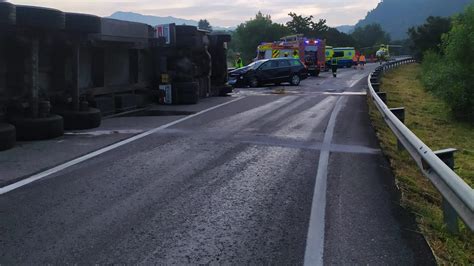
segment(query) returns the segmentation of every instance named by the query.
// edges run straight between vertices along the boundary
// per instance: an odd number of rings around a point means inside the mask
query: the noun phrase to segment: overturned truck
[[[197,102],[199,98],[224,95],[231,92],[232,88],[226,84],[227,82],[227,44],[230,40],[230,35],[224,34],[210,34],[206,31],[200,30],[193,26],[168,24],[170,25],[158,25],[155,29],[157,39],[152,45],[153,61],[159,63],[155,65],[155,77],[159,77],[154,84],[159,84],[160,93],[159,98],[161,103],[193,104]]]
[[[154,103],[171,104],[193,104],[198,102],[199,98],[224,95],[232,91],[227,84],[226,48],[231,36],[227,34],[215,34],[199,30],[193,26],[171,24],[154,27],[145,24],[123,21],[83,14],[67,13],[47,8],[15,5],[0,1],[0,151],[13,147],[15,140],[39,140],[59,137],[67,130],[88,129],[100,126],[102,116],[128,111]]]

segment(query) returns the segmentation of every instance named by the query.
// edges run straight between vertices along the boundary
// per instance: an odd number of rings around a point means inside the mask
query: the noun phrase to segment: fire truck
[[[324,40],[307,38],[300,34],[283,37],[279,41],[263,43],[258,47],[256,60],[284,57],[286,56],[293,57],[295,51],[297,52],[298,56],[308,69],[309,73],[317,77],[321,71],[324,71],[326,62],[326,46]]]

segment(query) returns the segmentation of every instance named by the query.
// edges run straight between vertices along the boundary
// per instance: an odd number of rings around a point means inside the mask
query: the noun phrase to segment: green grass
[[[421,66],[413,64],[401,67],[385,74],[382,80],[382,91],[387,92],[388,104],[389,108],[406,107],[406,119],[405,124],[426,144],[434,151],[452,147],[460,150],[455,155],[455,172],[461,177],[472,187],[474,186],[474,125],[455,121],[448,106],[441,100],[435,97],[425,90],[420,82]],[[474,263],[474,234],[460,222],[461,231],[457,234],[451,234],[446,230],[443,220],[441,208],[441,196],[431,184],[429,180],[422,175],[417,166],[406,151],[401,153],[397,149],[396,138],[386,125],[378,111],[369,99],[370,114],[382,147],[390,162],[397,180],[397,184],[402,193],[402,205],[416,216],[419,227],[433,250],[440,264],[460,264],[465,265]]]

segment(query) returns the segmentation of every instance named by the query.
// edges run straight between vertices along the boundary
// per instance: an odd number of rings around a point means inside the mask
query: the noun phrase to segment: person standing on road
[[[357,55],[358,54],[355,54],[352,59],[353,64],[353,68],[356,69],[357,69],[359,58]]]
[[[285,58],[289,57],[289,56],[288,52],[285,52],[284,55]]]
[[[236,60],[235,61],[234,66],[236,69],[241,68],[244,66],[240,54],[237,54]]]
[[[296,59],[300,59],[300,58],[299,54],[297,50],[294,50],[293,54],[293,58]]]
[[[360,54],[362,55],[359,57],[359,62],[361,70],[363,70],[365,66],[366,62],[366,58],[364,54]]]
[[[338,63],[338,59],[334,57],[331,60],[331,67],[334,79],[335,78],[337,77]]]

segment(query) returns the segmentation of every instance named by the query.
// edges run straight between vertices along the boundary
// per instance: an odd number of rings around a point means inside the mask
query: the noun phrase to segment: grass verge
[[[420,81],[421,69],[419,65],[412,64],[387,72],[382,80],[382,91],[387,92],[388,106],[392,108],[399,107],[406,107],[406,119],[405,124],[424,142],[434,151],[451,147],[460,149],[455,155],[456,173],[460,176],[472,187],[474,186],[474,125],[455,121],[452,117],[449,107],[441,100],[433,96],[424,89]],[[386,124],[374,104],[369,99],[370,115],[382,148],[389,159],[395,175],[397,184],[402,194],[401,204],[415,215],[419,227],[435,254],[439,264],[458,264],[465,265],[474,263],[474,234],[460,222],[460,231],[457,235],[449,233],[444,226],[441,205],[441,196],[431,184],[429,180],[422,175],[417,166],[406,151],[398,152],[396,138]]]

